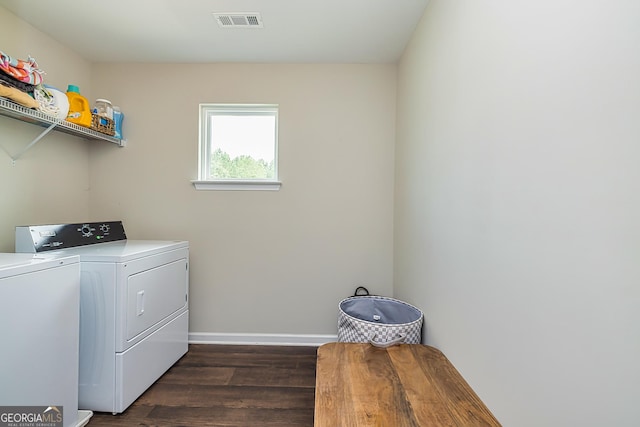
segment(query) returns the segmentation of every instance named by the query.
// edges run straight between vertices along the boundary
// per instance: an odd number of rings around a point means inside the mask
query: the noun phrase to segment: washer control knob
[[[83,224],[81,228],[77,230],[80,231],[82,233],[83,237],[89,237],[93,235],[92,230],[93,232],[93,230],[89,224]]]

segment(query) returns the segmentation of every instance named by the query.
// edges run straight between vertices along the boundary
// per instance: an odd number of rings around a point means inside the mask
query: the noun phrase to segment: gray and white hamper
[[[338,327],[338,342],[369,343],[378,347],[388,347],[395,344],[405,343],[410,344],[417,344],[421,343],[422,328],[424,315],[421,310],[405,302],[393,298],[370,295],[358,295],[356,290],[356,295],[342,300],[339,304]]]

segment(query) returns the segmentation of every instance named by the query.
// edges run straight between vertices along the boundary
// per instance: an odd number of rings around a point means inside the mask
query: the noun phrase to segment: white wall
[[[0,116],[0,146],[10,154],[0,150],[0,252],[14,252],[15,226],[29,224],[75,222],[85,220],[89,211],[88,185],[89,173],[89,142],[79,138],[53,132],[47,135],[13,164],[10,155],[15,156],[45,129]],[[0,50],[13,57],[26,60],[30,55],[36,59],[41,69],[45,71],[44,82],[65,91],[68,84],[77,84],[83,92],[90,89],[90,64],[74,53],[0,7]]]
[[[393,169],[396,66],[387,65],[185,64],[95,64],[93,71],[95,96],[105,97],[121,107],[125,115],[124,132],[129,145],[121,150],[95,144],[91,154],[91,217],[123,220],[130,239],[185,239],[191,244],[191,332],[217,333],[336,334],[337,304],[360,284],[368,285],[373,293],[392,294],[393,195]],[[190,181],[197,178],[198,126],[199,103],[279,103],[279,172],[283,184],[280,191],[196,191]]]
[[[640,220],[640,78],[640,3],[629,1],[496,1],[432,0],[399,66],[395,206],[395,295],[425,309],[427,343],[440,347],[505,426],[636,426],[640,417],[637,386],[640,382]]]

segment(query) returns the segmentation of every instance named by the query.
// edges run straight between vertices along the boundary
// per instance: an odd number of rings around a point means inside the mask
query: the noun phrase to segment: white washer
[[[127,240],[121,221],[108,222],[16,227],[16,252],[36,252],[59,256],[76,254],[80,260],[81,279],[80,296],[80,335],[79,408],[93,411],[121,413],[180,358],[188,351],[188,300],[189,246],[187,241]]]
[[[0,355],[0,404],[3,415],[11,413],[36,414],[52,421],[51,425],[58,425],[60,416],[64,427],[85,425],[91,415],[91,411],[78,411],[78,357],[80,278],[79,258],[75,256],[53,257],[42,255],[0,253],[0,337],[2,344]],[[12,410],[8,407],[42,407],[37,409]],[[18,421],[14,425],[24,425]]]

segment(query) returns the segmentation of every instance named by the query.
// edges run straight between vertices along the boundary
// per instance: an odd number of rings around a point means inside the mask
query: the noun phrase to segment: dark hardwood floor
[[[313,427],[316,356],[317,347],[276,346],[201,345],[189,345],[189,352],[183,357],[122,414],[95,413],[88,424],[89,427],[131,427],[135,426],[174,427],[224,426],[233,427]]]

